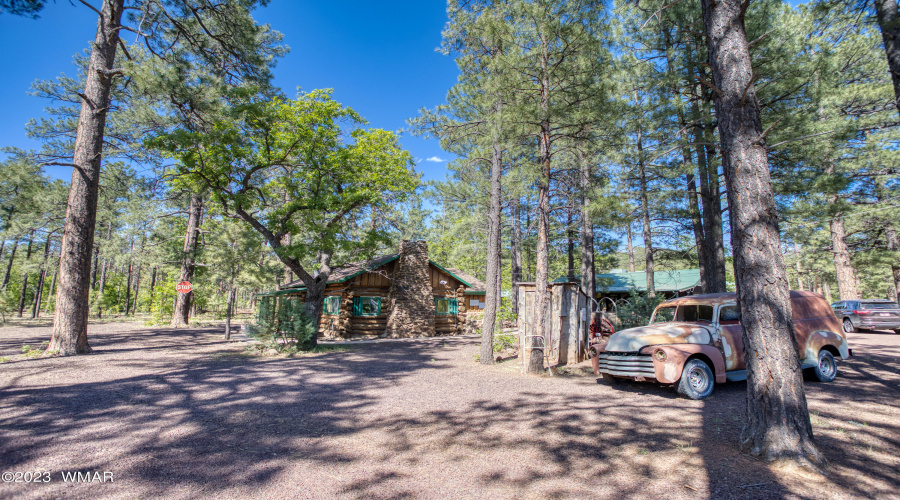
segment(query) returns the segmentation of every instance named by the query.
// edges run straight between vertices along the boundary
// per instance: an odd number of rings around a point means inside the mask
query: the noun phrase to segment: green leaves
[[[295,100],[269,99],[253,96],[236,103],[222,120],[216,121],[206,133],[180,130],[151,139],[152,145],[163,149],[178,160],[172,173],[173,181],[191,190],[208,190],[226,214],[244,219],[263,235],[282,258],[298,260],[316,252],[351,248],[364,242],[367,237],[350,239],[346,236],[353,218],[363,212],[403,201],[418,185],[418,178],[411,172],[412,156],[402,149],[395,134],[384,130],[356,128],[365,122],[357,113],[332,99],[330,89],[299,94]],[[283,235],[291,235],[291,245],[282,245]],[[381,228],[373,227],[367,233],[377,234]]]

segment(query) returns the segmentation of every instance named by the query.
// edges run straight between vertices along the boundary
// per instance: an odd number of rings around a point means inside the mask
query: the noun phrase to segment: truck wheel
[[[853,326],[852,322],[849,318],[845,318],[843,321],[843,328],[846,333],[854,333],[858,330]]]
[[[814,368],[815,379],[821,382],[831,382],[836,378],[837,372],[836,362],[833,355],[828,351],[823,349],[819,352],[818,359],[818,363]]]
[[[712,371],[706,363],[699,359],[694,358],[688,361],[684,366],[680,381],[677,387],[678,393],[691,399],[696,400],[700,400],[706,398],[712,393],[714,385],[714,380]]]

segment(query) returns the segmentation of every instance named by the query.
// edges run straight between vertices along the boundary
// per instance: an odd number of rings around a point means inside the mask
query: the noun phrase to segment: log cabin
[[[467,312],[482,309],[486,286],[482,281],[460,270],[443,266],[429,259],[427,242],[421,241],[402,241],[398,252],[369,260],[350,263],[333,269],[329,277],[319,323],[318,337],[348,339],[386,337],[395,338],[461,334],[465,329]],[[275,302],[260,310],[275,311],[279,302],[305,299],[306,288],[303,282],[298,280],[284,285],[281,290],[259,295],[260,299]]]

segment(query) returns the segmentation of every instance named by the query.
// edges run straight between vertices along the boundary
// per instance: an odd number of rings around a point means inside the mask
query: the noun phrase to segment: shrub
[[[493,347],[493,352],[496,353],[508,348],[517,346],[518,340],[515,335],[501,333],[494,336]]]
[[[654,310],[665,298],[660,295],[652,298],[644,294],[633,292],[627,301],[619,301],[617,309],[617,314],[620,324],[617,329],[623,329],[647,325]]]

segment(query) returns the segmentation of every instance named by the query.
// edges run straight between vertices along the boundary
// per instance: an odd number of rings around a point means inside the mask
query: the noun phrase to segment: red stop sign
[[[182,281],[176,285],[176,291],[180,293],[188,293],[192,291],[192,285],[190,282],[186,281]]]

